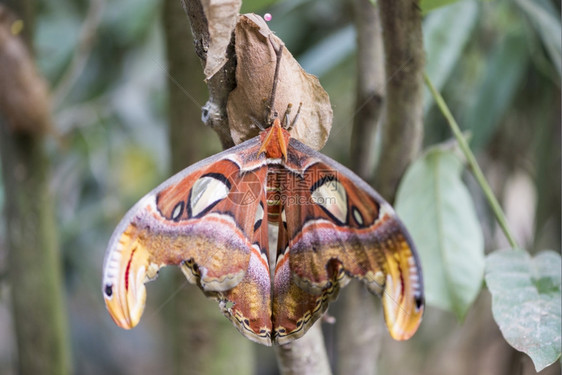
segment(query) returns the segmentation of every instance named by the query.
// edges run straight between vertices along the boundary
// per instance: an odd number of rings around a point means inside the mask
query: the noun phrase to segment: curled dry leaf
[[[0,113],[12,131],[33,134],[40,134],[53,133],[50,112],[50,99],[46,82],[40,76],[23,40],[20,36],[13,34],[12,27],[17,20],[16,16],[0,5]]]
[[[253,125],[257,122],[266,127],[269,100],[271,95],[276,64],[276,53],[270,41],[277,47],[283,45],[282,41],[274,35],[260,16],[253,14],[241,15],[235,30],[235,47],[237,59],[236,78],[237,86],[229,95],[227,106],[231,135],[236,145],[259,134],[259,128]],[[317,150],[321,149],[327,141],[333,118],[333,114],[328,95],[315,76],[306,73],[286,48],[283,49],[273,111],[283,116],[289,104],[292,104],[290,122],[294,117],[301,102],[302,107],[297,121],[291,131],[291,136]]]
[[[203,0],[202,3],[204,12],[207,19],[208,28],[210,39],[207,52],[207,56],[204,71],[205,76],[207,80],[213,76],[226,62],[228,58],[226,55],[227,47],[231,41],[232,33],[235,27],[242,2],[241,0]]]

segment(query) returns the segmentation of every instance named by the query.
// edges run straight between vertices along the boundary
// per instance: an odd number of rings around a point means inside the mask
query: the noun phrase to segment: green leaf
[[[562,75],[562,30],[560,18],[558,16],[558,11],[554,8],[550,2],[525,0],[517,0],[516,2],[527,15],[539,33],[546,49],[559,75]]]
[[[424,44],[427,58],[426,73],[430,78],[436,88],[440,91],[446,82],[456,64],[461,57],[465,46],[474,29],[479,15],[477,2],[469,0],[470,1],[462,1],[450,6],[432,12],[426,18],[423,24],[423,28]],[[433,97],[426,88],[424,96],[424,110],[427,111],[433,102]]]
[[[423,270],[426,299],[427,303],[455,313],[459,319],[462,319],[478,294],[481,288],[484,270],[484,253],[483,236],[471,197],[461,179],[463,165],[453,152],[438,148],[433,148],[410,166],[401,182],[397,193],[396,210],[411,234],[420,256]]]
[[[525,251],[507,249],[494,252],[486,258],[486,283],[492,295],[492,310],[494,318],[507,342],[516,349],[532,357],[537,373],[561,357],[561,270],[562,265],[560,254],[552,251],[545,251],[540,253],[533,258]]]
[[[461,123],[465,123],[465,129],[469,129],[472,134],[471,144],[474,150],[484,146],[492,136],[512,101],[523,78],[529,57],[525,38],[521,28],[507,35],[495,48],[487,62],[486,70],[476,90],[476,99],[467,109],[467,114]]]

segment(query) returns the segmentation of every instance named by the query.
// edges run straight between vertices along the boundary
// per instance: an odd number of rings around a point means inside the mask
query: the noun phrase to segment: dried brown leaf
[[[241,0],[203,0],[202,3],[204,12],[207,19],[208,29],[210,37],[204,73],[207,80],[213,76],[227,61],[226,50],[231,40],[232,34],[237,22],[239,12],[242,2]]]
[[[271,96],[276,62],[276,55],[270,39],[276,47],[283,45],[282,41],[274,35],[262,18],[254,14],[241,15],[235,30],[235,45],[237,60],[236,76],[237,86],[230,94],[227,105],[230,129],[233,140],[237,144],[257,135],[260,129],[253,125],[258,122],[264,127],[268,126],[267,121],[268,111],[267,107]],[[290,118],[291,122],[296,114],[299,103],[303,103],[299,116],[291,132],[293,137],[317,150],[321,149],[327,141],[332,122],[333,114],[328,95],[316,77],[305,72],[287,49],[283,48],[274,106],[273,110],[283,117],[289,104],[293,105]]]

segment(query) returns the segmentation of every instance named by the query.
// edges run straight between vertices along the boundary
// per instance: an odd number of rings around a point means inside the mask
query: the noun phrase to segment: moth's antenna
[[[289,102],[287,108],[283,117],[283,125],[285,129],[288,129],[290,125],[289,123],[289,119],[293,104]]]
[[[282,42],[277,48],[272,39],[271,33],[269,39],[270,44],[271,44],[276,55],[276,65],[273,80],[272,90],[269,103],[267,109],[269,113],[268,114],[267,122],[269,125],[276,116],[274,112],[274,106],[277,87],[279,74],[280,65],[282,54],[284,44],[283,46]]]
[[[252,125],[258,128],[262,131],[265,130],[265,129],[257,119],[250,115],[250,120],[252,121]]]
[[[297,113],[289,125],[289,115],[292,104],[290,103],[285,114],[286,128],[286,130],[290,131],[294,126],[297,121],[301,111],[302,106],[302,102],[300,102],[297,111]]]
[[[289,122],[290,115],[292,111],[293,104],[289,103],[283,117],[283,125],[286,130],[291,130],[295,124],[300,114],[301,109],[302,105],[302,102],[300,102],[298,107],[297,112],[292,122]]]

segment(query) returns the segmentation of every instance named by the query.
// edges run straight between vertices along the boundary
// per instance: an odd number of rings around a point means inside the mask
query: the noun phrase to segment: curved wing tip
[[[423,305],[419,308],[416,307],[408,312],[402,309],[404,307],[399,307],[400,310],[396,316],[396,320],[388,319],[392,314],[396,314],[396,312],[389,312],[385,310],[385,319],[390,334],[393,339],[399,341],[409,340],[417,331],[421,323],[424,310]]]
[[[111,317],[117,326],[123,329],[129,330],[135,327],[139,322],[144,311],[145,303],[144,292],[139,301],[135,301],[135,303],[129,303],[128,299],[123,299],[115,297],[116,298],[108,298],[105,294],[104,297],[106,307]]]

